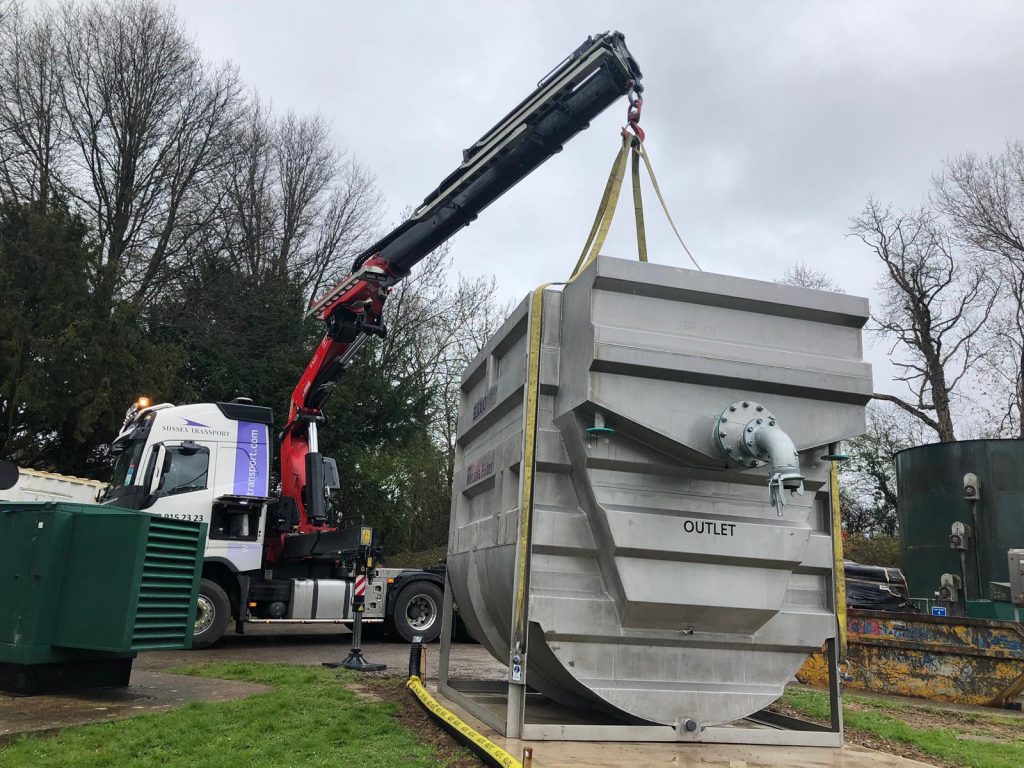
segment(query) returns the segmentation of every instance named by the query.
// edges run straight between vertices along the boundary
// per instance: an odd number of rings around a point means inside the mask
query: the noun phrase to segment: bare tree
[[[386,338],[373,346],[374,367],[412,381],[416,390],[423,392],[429,397],[428,423],[424,425],[425,449],[434,458],[425,464],[435,469],[433,485],[405,477],[400,485],[408,489],[418,489],[416,499],[410,498],[403,507],[408,540],[424,546],[442,544],[447,531],[463,371],[504,320],[510,308],[498,302],[494,277],[452,275],[452,257],[447,247],[442,247],[419,263],[411,276],[394,288],[385,309],[389,332]]]
[[[66,117],[61,106],[62,71],[58,54],[57,23],[52,10],[42,8],[32,15],[17,5],[5,10],[0,25],[0,199],[13,202],[48,201],[52,193],[66,139]]]
[[[980,360],[982,378],[989,387],[989,423],[995,425],[994,434],[1024,438],[1024,143],[1018,140],[1008,143],[1003,153],[983,159],[973,154],[960,155],[947,161],[942,172],[932,181],[936,203],[950,220],[960,240],[983,259],[990,273],[998,278],[999,291],[992,319],[984,333],[987,350]]]
[[[1011,260],[1024,262],[1024,143],[1018,140],[1008,143],[1003,154],[982,159],[973,154],[960,155],[947,161],[941,174],[933,180],[934,193],[938,204],[966,241],[989,253],[1001,255]]]
[[[250,274],[275,279],[295,279],[306,296],[312,298],[345,276],[355,255],[371,242],[382,199],[370,173],[333,146],[328,125],[321,116],[299,117],[291,113],[276,119],[267,104],[253,96],[247,115],[236,131],[237,152],[225,177],[226,188],[219,225],[226,235],[223,246],[236,264]]]
[[[1000,285],[1003,292],[985,336],[987,348],[984,358],[984,376],[992,386],[990,396],[994,404],[988,408],[991,424],[995,425],[992,436],[1003,436],[1024,439],[1024,266],[1017,263],[1002,264]]]
[[[239,113],[240,88],[236,70],[231,65],[208,66],[171,8],[151,0],[110,3],[93,0],[62,7],[60,64],[66,76],[63,99],[78,172],[67,185],[95,227],[101,250],[94,276],[97,297],[107,304],[119,296],[134,304],[143,304],[166,285],[187,255],[192,236],[206,224],[214,209],[206,198],[214,180],[232,156],[231,130]]]
[[[412,276],[396,286],[386,306],[389,334],[378,350],[380,364],[395,368],[397,359],[406,358],[409,372],[431,393],[433,403],[430,431],[433,441],[442,447],[447,457],[449,482],[454,458],[457,418],[461,397],[461,378],[463,371],[508,315],[511,308],[497,301],[497,286],[493,276],[452,276],[452,257],[447,246],[438,249],[418,265]]]
[[[788,268],[781,279],[775,281],[782,284],[835,293],[845,293],[842,289],[825,271],[816,269],[802,262],[798,262]]]
[[[899,213],[870,199],[862,213],[851,221],[851,233],[869,246],[885,267],[885,274],[878,286],[882,296],[881,311],[872,317],[878,334],[893,341],[894,362],[903,372],[897,379],[908,384],[913,399],[878,392],[873,397],[892,402],[932,428],[943,442],[956,440],[952,408],[955,390],[984,354],[979,335],[990,314],[995,299],[983,268],[975,263],[964,264],[955,252],[952,240],[936,216],[926,209]]]
[[[446,486],[450,488],[453,481],[455,451],[458,428],[458,417],[462,399],[461,379],[465,369],[499,328],[511,311],[512,307],[498,301],[496,281],[493,276],[468,277],[460,274],[451,292],[453,312],[445,322],[454,325],[447,337],[439,334],[434,377],[435,403],[433,429],[434,438],[443,448],[446,461]]]
[[[873,535],[894,536],[898,534],[897,491],[895,468],[895,455],[902,450],[927,442],[926,425],[918,419],[892,405],[877,402],[868,404],[866,433],[843,443],[850,460],[840,465],[843,496],[842,510],[845,528],[849,531]]]

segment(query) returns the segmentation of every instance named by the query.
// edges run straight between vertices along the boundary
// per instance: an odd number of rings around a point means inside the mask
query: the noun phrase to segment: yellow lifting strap
[[[630,148],[630,136],[624,134],[621,147],[614,161],[592,228],[570,279],[575,278],[597,255],[603,247],[616,208],[625,170],[626,158]]]
[[[647,151],[643,143],[633,135],[624,132],[621,147],[615,159],[590,233],[570,278],[570,282],[593,261],[603,248],[616,209],[625,172],[626,155],[631,153],[632,186],[639,261],[648,262],[647,246],[640,177],[640,160],[644,163],[659,201],[672,229],[685,252],[698,270],[702,271],[679,232],[669,211],[656,177]]]
[[[638,152],[643,160],[646,167],[654,189],[664,212],[677,238],[685,252],[698,271],[703,271],[699,264],[694,257],[679,232],[670,213],[653,170],[649,155],[644,145],[640,143]]]
[[[642,144],[638,141],[632,144],[631,159],[632,183],[638,252],[639,261],[647,263],[648,259],[641,187],[640,182],[640,163],[642,148]]]
[[[553,284],[549,283],[540,286],[533,291],[528,318],[528,343],[521,473],[521,513],[518,536],[515,579],[516,590],[513,623],[514,641],[519,643],[521,649],[525,647],[526,633],[525,611],[527,595],[528,565],[533,504],[534,476],[537,442],[541,356],[542,348],[543,300],[545,289]]]

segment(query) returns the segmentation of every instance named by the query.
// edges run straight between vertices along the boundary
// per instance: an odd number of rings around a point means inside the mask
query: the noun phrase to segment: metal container
[[[944,617],[851,609],[848,613],[848,662],[844,684],[847,688],[883,694],[892,694],[960,704],[1005,707],[1024,691],[1024,628],[1019,623],[963,617]],[[812,655],[796,675],[803,682],[819,686],[827,684],[829,672],[825,654],[820,652]]]
[[[865,299],[601,256],[567,286],[522,303],[464,373],[448,558],[449,582],[461,618],[485,648],[510,667],[510,682],[534,688],[560,704],[603,711],[629,723],[673,725],[683,734],[743,718],[774,702],[807,655],[836,634],[827,446],[864,432],[864,407],[872,392],[870,366],[862,361],[861,329],[869,315]],[[755,445],[740,458],[743,437],[771,424],[791,439],[787,489],[802,474],[804,495],[782,494],[782,509],[769,503],[769,482],[779,462],[763,463]]]
[[[896,465],[903,565],[912,596],[930,598],[939,587],[942,573],[961,575],[966,578],[966,596],[970,599],[991,599],[989,583],[1008,581],[1007,550],[1024,546],[1024,440],[970,440],[920,446],[902,451],[896,457]],[[950,537],[953,524],[960,522],[971,529],[962,551],[951,547]]]
[[[8,489],[0,489],[0,501],[45,501],[83,503],[89,504],[95,502],[97,493],[107,485],[99,481],[24,468],[18,468],[19,477],[15,485]]]

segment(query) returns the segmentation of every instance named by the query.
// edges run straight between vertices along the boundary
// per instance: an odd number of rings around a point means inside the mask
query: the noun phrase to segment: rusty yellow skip
[[[848,666],[846,688],[972,705],[1005,706],[1024,692],[1024,626],[1018,623],[961,617],[940,617],[916,614],[879,612],[849,609],[847,617]],[[819,651],[810,657],[796,675],[801,682],[819,686],[828,685],[828,672],[824,655]]]

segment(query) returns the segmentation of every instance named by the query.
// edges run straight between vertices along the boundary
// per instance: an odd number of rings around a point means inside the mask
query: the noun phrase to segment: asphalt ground
[[[139,654],[133,669],[161,670],[189,663],[231,660],[260,661],[316,665],[326,662],[340,662],[348,655],[351,645],[351,632],[343,625],[269,625],[247,624],[244,635],[236,635],[230,631],[211,648],[191,651],[165,651]],[[367,661],[387,664],[389,670],[404,676],[409,664],[409,646],[402,642],[391,642],[372,626],[364,629],[363,654]],[[453,647],[453,660],[458,676],[479,679],[504,675],[504,667],[493,660],[484,649],[474,643],[455,643]],[[431,679],[436,676],[436,663],[440,645],[435,643],[427,647],[427,676]]]

